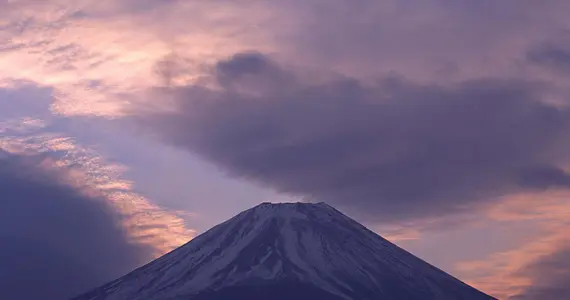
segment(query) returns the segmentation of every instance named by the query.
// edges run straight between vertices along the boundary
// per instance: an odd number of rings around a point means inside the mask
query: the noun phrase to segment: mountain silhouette
[[[243,212],[203,233],[184,245],[146,265],[112,282],[72,299],[77,300],[292,300],[481,300],[495,299],[471,287],[400,248],[325,203],[282,203],[278,204],[264,203]]]

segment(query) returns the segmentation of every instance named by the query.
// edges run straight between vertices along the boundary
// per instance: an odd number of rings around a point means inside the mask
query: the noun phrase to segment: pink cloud
[[[524,194],[508,197],[501,203],[489,209],[488,214],[489,218],[507,223],[512,222],[529,222],[539,230],[537,235],[529,235],[526,242],[515,245],[509,250],[492,254],[479,260],[459,262],[456,264],[457,268],[465,277],[469,283],[488,292],[501,299],[518,299],[516,295],[525,295],[527,291],[549,285],[543,282],[543,278],[550,278],[552,284],[556,282],[556,273],[532,272],[540,269],[541,260],[554,256],[561,252],[566,251],[570,236],[567,230],[570,205],[567,201],[569,194],[565,192],[549,192],[537,194]],[[527,299],[541,299],[539,295]]]

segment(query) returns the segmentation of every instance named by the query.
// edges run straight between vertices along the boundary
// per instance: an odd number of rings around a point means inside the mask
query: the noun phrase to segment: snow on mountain
[[[465,284],[398,247],[326,204],[288,203],[279,204],[263,203],[236,216],[213,228],[177,249],[127,275],[71,300],[239,300],[244,299],[301,300],[310,299],[333,300],[446,300],[450,299],[473,300],[494,299]]]

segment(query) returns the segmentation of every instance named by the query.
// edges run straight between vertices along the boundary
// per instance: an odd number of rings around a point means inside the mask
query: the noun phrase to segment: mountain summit
[[[288,203],[278,204],[264,203],[241,213],[195,238],[188,243],[125,276],[71,300],[273,300],[445,300],[485,300],[493,298],[465,284],[398,247],[326,204]]]

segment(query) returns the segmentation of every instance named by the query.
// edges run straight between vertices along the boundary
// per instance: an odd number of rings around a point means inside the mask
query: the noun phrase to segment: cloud
[[[255,8],[225,1],[158,1],[154,0],[136,1],[129,0],[111,1],[85,0],[81,1],[57,0],[41,1],[24,0],[3,2],[0,14],[0,87],[7,80],[19,79],[36,82],[54,89],[52,111],[67,116],[94,116],[115,118],[120,116],[121,109],[135,94],[153,84],[152,68],[156,60],[168,53],[180,51],[194,59],[203,60],[243,48],[243,45],[259,45],[270,44],[266,39],[254,38],[256,30],[250,30],[263,16]],[[240,20],[236,17],[247,14],[249,18]],[[197,16],[189,22],[188,13]],[[117,68],[125,71],[116,72]]]
[[[0,297],[4,299],[64,299],[96,286],[123,274],[148,260],[153,254],[154,249],[148,246],[132,243],[126,231],[120,226],[121,216],[106,203],[104,198],[83,189],[78,189],[68,182],[69,174],[53,165],[53,161],[44,156],[21,156],[3,152],[0,161],[0,196],[2,200],[0,212],[0,235],[2,242],[0,253]]]
[[[558,36],[556,40],[539,43],[530,48],[525,55],[529,63],[537,65],[564,75],[570,74],[570,39],[569,41],[570,33],[566,31],[564,35]]]
[[[568,282],[568,244],[570,240],[570,236],[567,231],[570,206],[568,199],[569,194],[567,190],[562,190],[543,193],[521,193],[517,195],[509,195],[490,208],[481,218],[493,222],[499,222],[503,228],[511,224],[517,224],[524,227],[512,234],[521,234],[519,230],[524,230],[523,234],[525,238],[503,250],[491,253],[486,257],[474,260],[458,262],[456,268],[459,274],[471,284],[501,299],[523,299],[527,300],[550,299],[566,299],[556,292],[564,290]]]
[[[570,187],[570,175],[563,170],[559,168],[553,167],[543,167],[541,168],[533,168],[521,171],[519,178],[519,185],[523,187],[527,187],[535,189],[547,189],[552,186]]]
[[[385,78],[370,84],[346,77],[315,81],[285,69],[272,60],[257,52],[240,53],[215,65],[209,79],[219,87],[210,89],[197,85],[175,88],[160,97],[173,99],[174,106],[166,110],[137,111],[139,122],[159,134],[165,141],[201,155],[236,176],[267,185],[281,192],[305,196],[343,206],[358,207],[360,212],[384,221],[421,216],[437,216],[467,210],[477,204],[505,194],[525,190],[569,187],[568,175],[563,168],[569,146],[566,136],[570,128],[570,109],[548,105],[541,100],[542,85],[523,81],[493,80],[478,80],[449,85],[419,85],[401,78]]]
[[[318,1],[279,1],[268,5],[280,10],[282,16],[275,16],[273,24],[268,25],[279,41],[280,53],[294,61],[321,68],[332,68],[341,72],[364,76],[395,71],[415,80],[430,81],[452,81],[489,75],[534,76],[531,72],[524,72],[520,62],[528,46],[568,27],[568,21],[561,12],[570,8],[569,2],[556,0],[540,6],[534,2],[525,0],[487,1],[396,0],[347,2],[342,0]]]
[[[0,252],[0,263],[3,267],[0,271],[0,299],[65,299],[116,278],[190,240],[196,232],[188,229],[182,216],[184,212],[175,212],[164,209],[134,191],[133,182],[123,179],[125,166],[109,161],[93,149],[83,146],[74,138],[54,131],[54,123],[28,117],[0,122],[0,218],[0,238],[4,242]],[[22,95],[23,100],[30,100],[25,90],[7,92],[6,102],[20,99],[12,95]],[[66,119],[75,130],[82,126],[97,127]]]
[[[45,155],[56,158],[59,167],[71,170],[73,181],[80,184],[80,188],[87,187],[98,192],[105,200],[121,217],[121,225],[135,242],[148,245],[154,249],[153,257],[157,257],[188,241],[195,235],[195,231],[187,228],[181,213],[162,208],[150,200],[135,191],[133,182],[124,178],[124,173],[127,167],[116,162],[111,161],[92,148],[84,146],[73,137],[53,130],[54,123],[46,122],[36,119],[25,118],[8,122],[0,122],[0,148],[18,155]],[[86,134],[85,127],[94,128],[102,124],[95,122],[81,122],[77,120],[67,119],[59,127],[71,127]],[[85,143],[91,144],[91,142],[83,141]]]
[[[7,89],[0,88],[0,104],[3,108],[0,112],[0,120],[12,119],[20,117],[29,116],[37,117],[40,116],[44,117],[49,114],[49,107],[52,101],[51,90],[50,88],[38,87],[31,83],[23,82],[13,84],[15,85]]]
[[[486,74],[533,75],[522,71],[517,60],[523,56],[527,46],[541,40],[550,32],[560,30],[569,24],[563,12],[570,8],[567,1],[553,0],[539,6],[531,1],[457,1],[453,2],[436,0],[373,1],[364,0],[348,4],[343,0],[317,0],[313,1],[279,0],[266,2],[244,1],[176,1],[88,0],[78,1],[60,0],[38,1],[4,1],[0,21],[0,82],[9,77],[34,81],[55,88],[53,110],[64,115],[95,115],[105,117],[118,117],[132,95],[152,85],[152,63],[169,52],[175,52],[201,62],[214,60],[250,47],[275,54],[289,62],[358,75],[396,71],[410,78],[432,81],[470,78]],[[95,88],[90,84],[95,81],[102,83]],[[188,21],[188,14],[196,17]]]
[[[529,274],[534,280],[533,285],[520,294],[509,298],[511,300],[539,300],[543,299],[562,300],[567,299],[570,292],[570,249],[563,248],[552,254],[542,257],[530,265],[526,266],[520,273]]]

